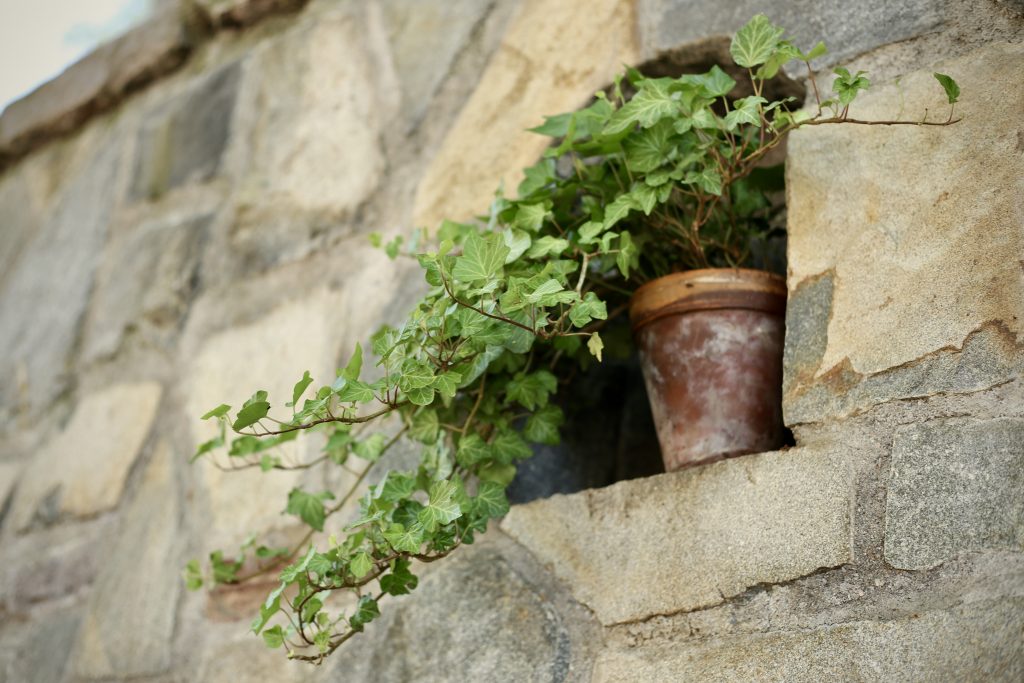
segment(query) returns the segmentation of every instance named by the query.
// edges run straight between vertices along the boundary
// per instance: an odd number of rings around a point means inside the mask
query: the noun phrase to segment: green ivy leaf
[[[232,426],[235,431],[241,430],[254,424],[265,417],[269,413],[270,404],[266,401],[267,392],[263,391],[259,391],[244,404],[242,409],[238,413],[236,419]]]
[[[619,252],[616,256],[616,264],[623,276],[628,279],[630,268],[638,266],[639,256],[639,252],[637,246],[633,241],[630,233],[624,231],[619,236]]]
[[[532,456],[533,452],[528,444],[517,432],[507,429],[499,432],[498,434],[490,445],[493,456],[500,463],[507,463],[528,458]]]
[[[726,114],[725,121],[728,130],[734,131],[741,125],[749,125],[760,128],[761,123],[760,106],[767,104],[767,100],[763,97],[757,96],[749,96],[735,101],[733,105],[733,109]]]
[[[263,631],[262,636],[267,647],[273,649],[281,647],[284,643],[285,638],[285,634],[280,625],[277,625]]]
[[[934,78],[938,81],[943,88],[947,97],[949,104],[955,104],[958,100],[960,93],[960,88],[954,79],[947,75],[939,73],[933,73]]]
[[[509,503],[506,496],[504,486],[494,481],[483,481],[480,485],[476,496],[473,500],[474,512],[488,518],[496,518],[505,515],[509,509]]]
[[[357,380],[339,378],[344,380],[343,384],[336,392],[339,401],[343,403],[352,402],[368,402],[374,399],[374,392],[370,385]]]
[[[451,522],[461,517],[462,513],[458,503],[453,499],[456,492],[456,485],[449,481],[443,480],[432,483],[429,489],[427,505],[419,512],[418,519],[426,531],[432,533],[440,526]]]
[[[668,91],[664,84],[656,80],[647,80],[642,82],[640,91],[628,102],[612,115],[608,123],[602,131],[604,135],[614,135],[625,131],[637,124],[644,128],[649,128],[663,119],[676,114],[679,104]]]
[[[785,29],[774,26],[764,14],[757,14],[750,21],[737,31],[732,40],[730,50],[735,62],[742,67],[750,68],[760,65],[770,58],[783,34]]]
[[[198,560],[193,559],[188,562],[183,572],[183,577],[185,581],[187,589],[191,591],[199,590],[203,585],[204,581]]]
[[[349,620],[351,627],[356,631],[362,631],[364,626],[372,621],[380,615],[379,607],[376,600],[370,596],[362,596],[359,601],[354,614]]]
[[[557,406],[548,405],[535,413],[528,418],[523,433],[528,440],[538,443],[556,445],[560,442],[559,428],[564,421],[563,413]]]
[[[481,481],[497,483],[504,488],[510,484],[514,478],[516,473],[516,468],[513,464],[494,462],[490,462],[479,468],[478,475]]]
[[[377,461],[383,452],[386,441],[383,434],[376,433],[363,440],[354,443],[352,450],[357,456],[372,463]]]
[[[510,250],[504,259],[506,265],[516,260],[529,249],[532,243],[532,239],[528,233],[520,229],[509,228],[502,232],[505,245]]]
[[[602,354],[604,346],[603,341],[598,333],[594,331],[589,338],[587,346],[592,355],[600,362],[602,362]]]
[[[736,86],[736,81],[733,79],[716,64],[709,71],[696,77],[696,81],[702,88],[706,96],[711,99],[715,99],[726,96]]]
[[[667,120],[629,137],[623,141],[623,146],[627,168],[635,172],[651,172],[671,159],[673,146],[670,142],[670,138],[674,131],[672,120]]]
[[[538,407],[547,405],[549,398],[557,389],[557,379],[552,373],[546,370],[539,370],[530,374],[518,373],[509,381],[506,390],[507,401],[515,401],[530,411],[534,411]]]
[[[531,232],[535,232],[540,229],[546,216],[550,213],[548,209],[544,204],[520,204],[517,209],[513,223],[515,227]]]
[[[428,406],[433,403],[435,394],[435,389],[431,387],[421,387],[419,388],[409,389],[406,393],[407,397],[412,404],[420,406]]]
[[[577,302],[569,311],[569,318],[573,325],[578,328],[582,328],[593,320],[603,320],[607,319],[607,310],[605,302],[601,301],[594,292],[587,292],[581,301]]]
[[[411,562],[405,558],[398,558],[394,561],[390,572],[384,575],[380,579],[380,587],[384,592],[394,596],[407,594],[418,586],[418,578],[410,570]]]
[[[867,89],[870,85],[870,81],[863,75],[867,72],[859,71],[853,76],[847,69],[842,67],[837,67],[834,71],[837,77],[833,83],[833,88],[838,96],[840,103],[845,106],[850,104],[856,97],[859,91]]]
[[[503,237],[499,234],[493,234],[483,237],[474,232],[469,235],[463,247],[463,254],[456,259],[452,274],[455,279],[468,284],[481,280],[487,279],[495,275],[505,262],[509,249],[503,242]]]
[[[562,254],[569,247],[569,242],[564,239],[551,236],[544,236],[534,241],[526,253],[528,258],[537,259],[543,258],[549,256]]]
[[[410,437],[417,441],[426,444],[431,444],[437,441],[439,434],[439,419],[436,410],[428,410],[424,409],[419,411],[412,415],[409,433]]]
[[[460,439],[456,456],[457,462],[464,467],[470,468],[478,463],[491,457],[490,447],[477,433],[472,433],[464,436]]]
[[[204,414],[201,418],[203,420],[207,420],[211,418],[216,418],[225,417],[232,407],[226,404],[222,404]]]
[[[286,405],[290,406],[294,406],[298,404],[298,400],[313,381],[308,370],[305,371],[303,376],[294,386],[293,391],[292,402]]]
[[[350,359],[345,368],[340,371],[339,375],[347,380],[357,380],[361,372],[363,357],[361,344],[357,343]]]
[[[423,541],[424,527],[418,522],[407,527],[400,523],[395,523],[391,524],[388,530],[383,533],[384,537],[391,546],[397,552],[404,552],[415,553],[419,551]]]
[[[327,491],[317,494],[310,494],[298,488],[293,488],[289,494],[286,513],[296,515],[312,528],[318,531],[322,531],[326,516],[323,500],[335,498],[333,494]]]
[[[362,578],[369,573],[373,566],[372,560],[368,553],[364,552],[360,552],[353,557],[349,564],[349,570],[357,580]]]

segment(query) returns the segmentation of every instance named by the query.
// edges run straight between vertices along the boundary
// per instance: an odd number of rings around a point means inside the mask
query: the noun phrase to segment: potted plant
[[[773,277],[734,270],[748,262],[751,241],[772,231],[771,173],[758,165],[790,129],[828,123],[868,123],[848,117],[849,104],[868,81],[838,69],[834,99],[816,99],[817,112],[792,111],[787,101],[768,102],[762,87],[789,59],[811,60],[825,51],[821,44],[804,55],[783,38],[783,32],[759,15],[736,34],[731,50],[739,65],[749,70],[754,94],[730,101],[735,82],[720,69],[676,78],[646,78],[634,71],[581,111],[552,117],[537,130],[560,141],[541,162],[526,170],[516,199],[497,197],[483,223],[444,222],[427,249],[422,230],[407,244],[398,238],[384,246],[390,255],[411,254],[418,259],[430,289],[401,327],[380,329],[371,339],[377,369],[367,377],[360,346],[334,378],[315,389],[308,371],[297,381],[289,401],[271,417],[270,396],[259,390],[237,410],[222,404],[202,417],[217,422],[218,434],[198,448],[197,459],[226,449],[230,466],[278,470],[363,463],[352,487],[344,493],[291,490],[285,509],[309,528],[298,544],[272,549],[250,541],[231,559],[215,551],[206,574],[195,560],[186,567],[185,579],[193,589],[208,581],[231,584],[276,571],[281,580],[262,605],[252,627],[272,647],[285,647],[289,657],[318,663],[379,616],[379,601],[386,595],[402,595],[416,588],[415,562],[435,562],[467,543],[509,509],[505,489],[532,445],[557,443],[563,413],[550,399],[569,374],[603,358],[602,326],[631,306],[642,349],[648,329],[690,310],[726,311],[736,304],[768,321],[782,306],[784,287]],[[344,526],[344,537],[310,543],[361,492],[370,467],[401,439],[418,444],[421,458],[415,471],[389,471],[360,497],[358,515]],[[324,452],[312,462],[288,463],[276,456],[273,447],[310,431],[323,434]],[[952,104],[959,91],[950,78],[938,75]],[[726,266],[724,273],[707,273],[708,266]],[[689,268],[699,269],[685,277],[671,274]],[[664,294],[683,291],[682,303]]]

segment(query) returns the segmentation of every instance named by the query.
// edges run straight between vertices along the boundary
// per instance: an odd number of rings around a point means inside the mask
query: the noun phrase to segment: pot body
[[[784,443],[781,404],[782,362],[786,289],[783,278],[763,271],[743,269],[706,269],[674,274],[645,284],[634,294],[630,314],[666,471],[671,471],[728,457],[776,449]]]

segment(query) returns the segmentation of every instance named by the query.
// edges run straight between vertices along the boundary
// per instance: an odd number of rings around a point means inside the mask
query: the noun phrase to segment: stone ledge
[[[845,463],[849,458],[840,449],[806,448],[748,456],[676,473],[622,482],[606,488],[559,496],[513,508],[502,525],[503,530],[526,547],[572,589],[576,599],[590,608],[604,625],[640,620],[655,615],[688,611],[718,604],[757,584],[786,582],[825,568],[836,567],[852,560],[851,525],[852,477]]]
[[[215,31],[252,25],[271,15],[299,11],[309,0],[196,0],[195,4],[189,3],[169,7],[120,37],[102,45],[26,96],[9,104],[0,115],[0,171],[43,144],[75,130],[92,117],[110,109],[132,93],[180,67],[196,47]]]

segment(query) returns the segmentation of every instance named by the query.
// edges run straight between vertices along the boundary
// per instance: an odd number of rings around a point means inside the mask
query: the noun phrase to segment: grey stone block
[[[892,566],[902,569],[924,569],[937,565],[961,552],[995,549],[1024,550],[1024,419],[1005,418],[986,421],[963,419],[941,420],[907,427],[898,431],[894,440],[886,506],[885,559]]]
[[[852,5],[841,0],[742,0],[725,4],[716,0],[638,0],[637,19],[646,56],[715,34],[731,35],[756,13],[764,13],[777,25],[783,26],[798,45],[807,48],[822,39],[833,53],[824,62],[830,63],[857,55],[879,46],[914,37],[935,30],[944,20],[947,3],[937,0],[911,0],[896,3],[883,0],[869,0]]]
[[[131,197],[135,199],[155,199],[173,188],[192,182],[202,182],[214,176],[220,167],[221,158],[228,141],[240,75],[240,66],[234,62],[205,78],[192,89],[151,113],[140,130],[135,160]]]
[[[718,604],[756,584],[788,581],[822,568],[839,566],[851,560],[850,515],[852,479],[840,450],[803,448],[782,452],[747,456],[675,473],[621,482],[610,487],[514,506],[501,526],[570,586],[576,599],[590,608],[604,625],[640,620],[655,614],[669,614]]]
[[[698,681],[711,683],[748,681],[798,683],[829,681],[885,682],[896,681],[964,681],[1016,683],[1024,677],[1024,641],[1020,638],[1024,623],[1024,601],[1018,598],[982,602],[890,620],[850,622],[806,631],[783,631],[683,642],[662,641],[628,649],[608,649],[601,654],[595,666],[594,683],[649,681]]]

